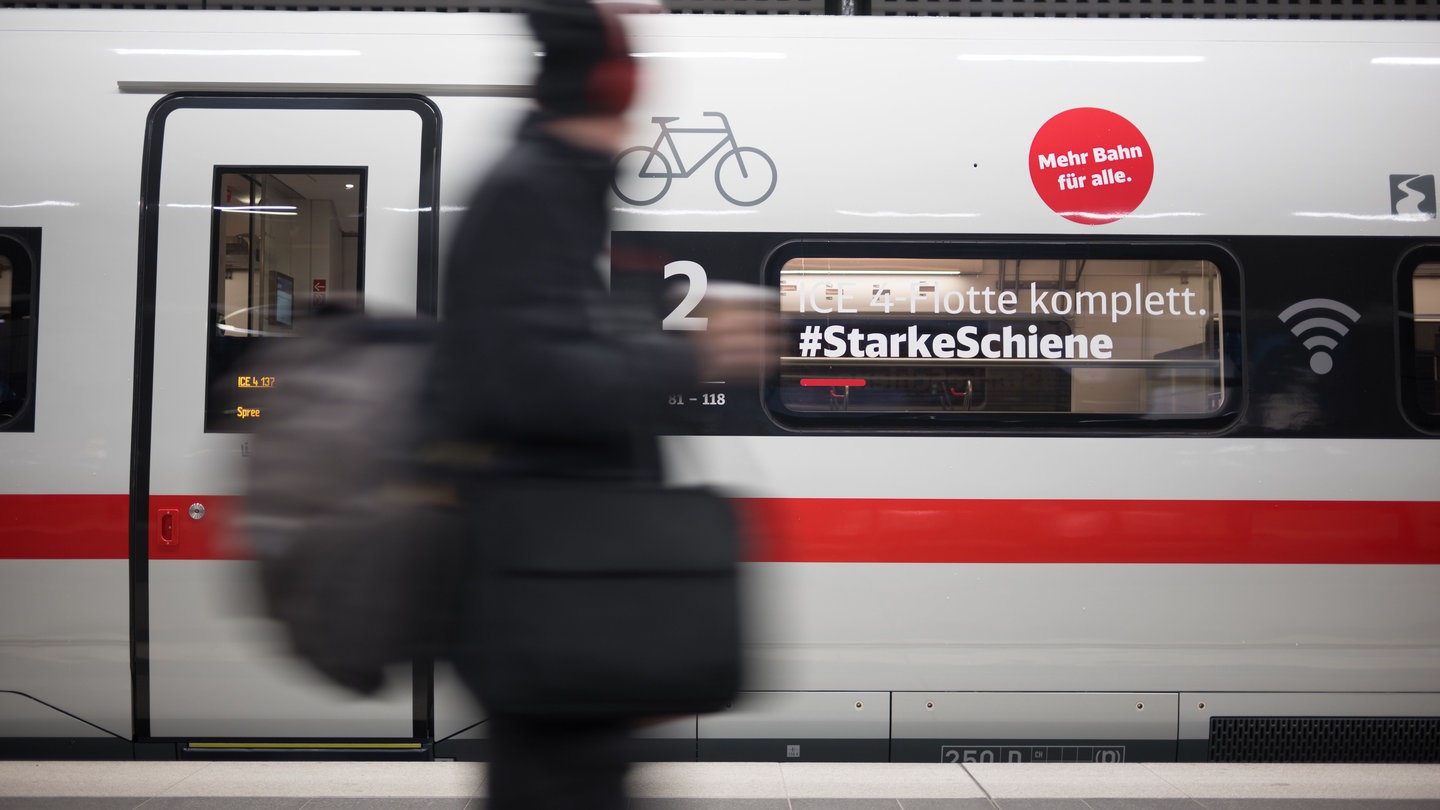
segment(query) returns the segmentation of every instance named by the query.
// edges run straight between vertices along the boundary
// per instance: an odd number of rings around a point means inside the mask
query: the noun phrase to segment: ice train
[[[668,399],[698,427],[669,441],[677,478],[732,485],[766,530],[745,566],[752,673],[745,697],[724,713],[678,719],[643,732],[651,756],[684,759],[987,761],[1285,759],[1436,761],[1440,748],[1440,231],[1436,201],[1440,23],[1205,20],[981,19],[674,15],[636,16],[631,29],[646,79],[633,113],[633,146],[617,160],[609,270],[614,288],[668,281],[681,293],[655,329],[702,329],[704,293],[728,280],[768,284],[779,293],[789,344],[763,386],[700,385]],[[293,329],[295,318],[330,297],[360,291],[375,306],[432,312],[440,295],[435,274],[467,193],[524,115],[536,53],[520,19],[508,14],[2,10],[0,18],[0,560],[0,756],[253,756],[484,757],[485,718],[443,667],[401,672],[380,698],[356,700],[311,679],[243,600],[253,563],[223,541],[254,418],[272,381],[260,368],[214,384],[238,346]],[[586,398],[560,380],[524,379],[564,397]]]

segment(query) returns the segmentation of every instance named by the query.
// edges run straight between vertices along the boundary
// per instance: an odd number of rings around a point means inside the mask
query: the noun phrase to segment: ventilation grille
[[[1348,0],[870,0],[870,13],[874,15],[897,15],[1041,17],[1139,17],[1357,20],[1362,19],[1440,19],[1440,0],[1380,0],[1376,2],[1359,2]]]
[[[1286,763],[1440,763],[1440,718],[1215,717],[1210,720],[1210,760],[1215,762]]]
[[[816,14],[839,13],[827,7],[827,0],[663,0],[663,4],[669,13],[709,14]],[[830,0],[830,4],[834,5],[834,0]]]
[[[1440,20],[1440,0],[1160,0],[662,0],[671,13],[768,15],[783,14],[815,14],[875,16],[1231,18],[1345,20]],[[523,10],[529,0],[271,0],[157,0],[0,0],[0,8],[172,9],[338,11],[367,10],[454,12],[509,12]]]
[[[529,0],[62,0],[0,0],[0,8],[95,9],[162,9],[233,10],[448,12],[469,12],[492,13],[524,12],[531,4]],[[788,15],[800,14],[853,13],[841,8],[840,3],[850,3],[855,0],[662,0],[666,10],[672,13],[699,14]]]

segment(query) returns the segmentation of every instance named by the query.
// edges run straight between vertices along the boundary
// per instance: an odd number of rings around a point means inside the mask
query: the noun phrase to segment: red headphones
[[[587,78],[586,95],[589,108],[598,114],[619,115],[628,108],[635,94],[638,77],[638,72],[634,57],[630,53],[625,33],[617,12],[604,6],[595,6],[605,31],[605,57],[595,65]]]

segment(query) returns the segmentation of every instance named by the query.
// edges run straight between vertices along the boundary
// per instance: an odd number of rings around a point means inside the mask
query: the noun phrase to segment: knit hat
[[[612,8],[582,0],[542,0],[526,15],[531,28],[545,51],[534,89],[536,99],[542,110],[555,116],[620,115],[627,109],[636,89],[636,69],[620,19]]]

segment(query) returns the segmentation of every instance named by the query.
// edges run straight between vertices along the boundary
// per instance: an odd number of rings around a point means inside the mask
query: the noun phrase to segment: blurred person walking
[[[660,481],[662,474],[656,433],[665,419],[667,394],[702,380],[755,378],[769,353],[768,315],[752,310],[717,313],[705,331],[683,335],[658,330],[658,315],[609,295],[596,265],[608,238],[608,196],[614,160],[626,134],[624,114],[636,89],[636,68],[618,15],[580,0],[533,8],[527,17],[544,53],[534,90],[538,108],[522,123],[515,142],[473,195],[445,267],[440,334],[427,398],[434,412],[430,445],[471,448],[488,475],[583,477]],[[509,714],[490,709],[488,727],[491,750],[488,785],[490,810],[624,807],[630,720]],[[465,637],[463,628],[454,658],[460,675],[484,703],[485,696],[474,663],[487,641]],[[507,543],[507,538],[489,536],[485,525],[473,525],[471,543]]]

